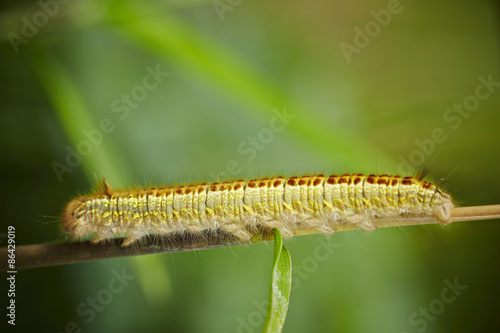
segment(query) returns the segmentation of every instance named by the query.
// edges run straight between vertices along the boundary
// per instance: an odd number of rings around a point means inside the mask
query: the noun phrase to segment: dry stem
[[[195,250],[202,250],[243,244],[231,235],[220,231],[206,231],[202,235],[182,234],[166,237],[153,236],[144,238],[140,243],[126,247],[120,246],[124,239],[113,239],[100,244],[94,244],[89,241],[70,242],[55,244],[43,244],[20,246],[16,247],[15,256],[15,270],[58,265],[110,258],[160,253],[168,253]],[[495,219],[500,219],[500,203],[499,205],[464,207],[453,208],[451,213],[453,222]],[[372,222],[376,228],[441,223],[432,217],[422,216],[405,218],[376,219]],[[272,231],[263,229],[249,242],[258,243],[272,240]],[[8,248],[0,248],[0,257],[5,259],[0,262],[0,271],[8,271]],[[359,229],[357,225],[344,223],[336,231],[343,231]],[[305,228],[297,230],[297,235],[302,235],[318,233],[315,229]]]

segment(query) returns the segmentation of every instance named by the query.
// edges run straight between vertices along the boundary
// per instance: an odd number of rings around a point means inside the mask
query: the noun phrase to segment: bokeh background
[[[471,113],[447,122],[446,111],[475,93],[480,76],[499,82],[500,31],[499,6],[495,1],[402,1],[399,5],[385,1],[315,1],[311,2],[265,1],[70,1],[64,4],[41,0],[2,4],[0,23],[0,131],[2,187],[0,245],[5,247],[8,224],[17,227],[17,245],[64,241],[59,215],[68,200],[91,189],[97,177],[105,176],[114,187],[154,184],[171,184],[308,173],[401,173],[401,160],[419,156],[416,140],[430,139],[434,129],[441,128],[447,139],[428,149],[422,166],[429,167],[428,178],[447,188],[459,205],[482,205],[500,203],[500,115],[500,90],[498,86]],[[294,287],[284,332],[470,332],[493,331],[498,326],[500,266],[499,220],[440,226],[427,226],[338,233],[328,238],[321,235],[299,237],[286,241],[294,266]],[[272,252],[271,243],[194,252],[116,259],[21,271],[17,274],[17,321],[10,331],[67,332],[260,332],[265,318],[260,306],[268,297]],[[54,161],[66,165],[68,149],[91,149],[59,179],[54,170]],[[468,286],[450,303],[439,303],[446,280]],[[105,299],[115,270],[133,277],[121,291]],[[153,90],[140,90],[149,68],[167,72]],[[84,132],[98,129],[103,119],[113,128],[88,148]],[[276,112],[285,110],[293,116],[280,132],[267,131]],[[382,26],[372,20],[389,7],[395,10]],[[362,46],[346,58],[340,45]],[[435,314],[426,319],[417,312],[431,305]],[[92,318],[88,299],[101,297]],[[260,136],[254,156],[249,151],[251,138]],[[331,246],[327,257],[314,257],[327,243]],[[372,36],[356,38],[357,30],[368,27]],[[128,108],[121,96],[134,93]]]

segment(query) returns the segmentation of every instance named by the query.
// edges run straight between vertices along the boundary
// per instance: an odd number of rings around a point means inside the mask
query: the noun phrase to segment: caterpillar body
[[[278,228],[284,237],[292,237],[302,225],[326,234],[332,234],[339,225],[349,223],[369,231],[375,229],[372,220],[383,217],[431,216],[445,224],[450,222],[450,212],[453,206],[450,196],[434,185],[419,178],[382,175],[349,174],[328,176],[318,175],[285,178],[279,177],[206,184],[133,190],[114,190],[103,180],[98,193],[76,198],[67,205],[63,213],[62,224],[65,231],[75,238],[94,236],[93,242],[98,242],[119,235],[128,235],[122,246],[126,246],[149,234],[167,235],[178,232],[202,232],[208,229],[220,229],[233,235],[242,242],[248,242],[254,235],[257,228]]]

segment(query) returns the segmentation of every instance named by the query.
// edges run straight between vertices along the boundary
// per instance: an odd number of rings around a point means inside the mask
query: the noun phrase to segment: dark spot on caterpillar
[[[388,182],[387,178],[383,177],[385,178],[379,178],[377,182],[378,185],[387,185],[388,183]]]
[[[291,177],[287,182],[287,184],[291,186],[295,186],[296,184],[296,178],[292,179]]]
[[[333,185],[337,183],[337,177],[334,176],[330,176],[327,181],[327,183]]]
[[[236,185],[235,183],[234,190],[239,190],[241,188],[241,184],[237,183]]]
[[[368,176],[366,180],[369,184],[374,184],[375,182],[375,178],[376,176],[372,174]]]
[[[313,186],[317,186],[321,183],[321,179],[317,178],[316,178],[313,183]]]
[[[273,187],[277,187],[281,185],[282,184],[281,180],[275,180],[273,185],[275,186]]]
[[[413,179],[410,177],[406,177],[402,180],[401,184],[402,182],[402,185],[412,185],[413,183]]]
[[[343,184],[348,182],[347,178],[344,176],[342,176],[338,181],[339,184]]]
[[[199,187],[197,190],[198,193],[201,193],[205,191],[205,188],[203,187]],[[204,185],[206,185],[205,183]]]
[[[181,188],[177,188],[175,193],[179,194],[183,194],[183,189]]]
[[[394,186],[396,186],[398,183],[398,179],[397,178],[393,178],[392,181],[391,185]]]
[[[253,180],[248,183],[248,187],[253,188],[257,187],[256,186],[256,184],[254,180]]]
[[[307,184],[306,180],[302,179],[300,179],[298,183],[301,187],[302,186]]]
[[[211,191],[216,191],[218,187],[217,185],[214,185],[215,183],[211,185],[210,188]]]
[[[191,187],[189,187],[185,190],[185,194],[190,194],[192,191]]]
[[[354,180],[354,185],[356,185],[360,183],[361,182],[361,178],[360,177],[356,177]]]

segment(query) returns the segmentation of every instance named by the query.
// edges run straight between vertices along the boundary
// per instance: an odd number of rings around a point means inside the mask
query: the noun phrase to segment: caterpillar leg
[[[360,228],[367,231],[373,231],[375,228],[373,224],[368,220],[367,220],[365,216],[359,215],[353,215],[345,218],[348,223],[354,224]]]
[[[362,229],[369,232],[373,231],[375,228],[373,224],[369,221],[367,220],[365,220],[360,223],[357,223],[358,226]]]
[[[311,217],[304,220],[303,223],[320,232],[328,235],[332,234],[334,231],[328,224],[319,219],[315,217]]]
[[[332,228],[325,223],[321,225],[316,227],[316,230],[324,234],[329,235],[333,233],[335,231]]]
[[[283,225],[284,227],[285,222],[275,219],[270,219],[272,220],[267,220],[260,222],[263,226],[272,229],[272,228],[276,228],[280,229]]]
[[[96,244],[102,242],[107,238],[106,235],[102,234],[99,234],[99,235],[95,237],[95,238],[91,240],[91,244],[92,243]]]
[[[225,231],[232,234],[237,237],[240,241],[245,241],[243,242],[249,241],[252,237],[252,235],[247,231],[243,228],[242,228],[240,224],[236,223],[226,223],[228,224],[221,225],[220,228]]]
[[[142,235],[136,234],[130,234],[128,238],[127,237],[121,245],[123,247],[124,247],[128,246],[136,241],[142,237]]]
[[[287,227],[285,226],[286,224],[287,223],[279,220],[273,219],[271,220],[262,221],[261,224],[265,227],[270,229],[277,228],[281,233],[284,238],[289,238],[294,236],[293,232]]]

